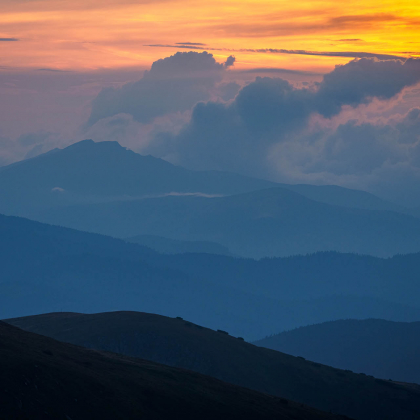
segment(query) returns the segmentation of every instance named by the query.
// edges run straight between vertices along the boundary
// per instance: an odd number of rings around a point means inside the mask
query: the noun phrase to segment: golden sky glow
[[[288,0],[211,0],[204,2],[177,0],[122,1],[112,0],[3,0],[0,4],[0,38],[15,38],[19,41],[0,41],[1,55],[0,66],[14,67],[68,69],[74,70],[136,66],[148,66],[156,59],[173,54],[177,49],[169,46],[182,42],[200,43],[220,61],[233,53],[237,59],[236,68],[278,67],[314,71],[328,71],[334,64],[348,62],[348,57],[329,57],[250,51],[266,49],[280,49],[325,52],[353,52],[357,51],[404,56],[417,55],[420,48],[420,2],[412,0],[391,1],[351,0],[344,2],[317,0],[292,2]],[[154,47],[144,45],[164,45]]]

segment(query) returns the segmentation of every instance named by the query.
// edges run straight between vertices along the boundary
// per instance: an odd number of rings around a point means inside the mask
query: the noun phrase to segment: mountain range
[[[312,406],[325,411],[346,415],[358,420],[385,420],[398,418],[413,419],[420,415],[420,386],[381,380],[367,376],[333,368],[247,343],[220,330],[214,331],[179,318],[169,318],[151,314],[134,312],[115,312],[88,315],[72,313],[56,313],[9,320],[7,322],[26,330],[49,336],[62,341],[95,349],[121,353],[125,355],[149,360],[210,375],[224,381]]]
[[[236,195],[221,197],[174,196],[76,206],[58,207],[40,212],[33,218],[39,221],[122,238],[138,234],[155,235],[182,240],[211,241],[226,246],[234,254],[255,258],[304,254],[322,251],[333,251],[367,254],[385,257],[401,253],[420,252],[420,219],[396,212],[353,209],[317,202],[284,188],[272,188]]]
[[[304,325],[346,318],[380,318],[398,321],[420,321],[420,311],[416,298],[418,294],[417,270],[420,254],[408,255],[385,260],[348,254],[324,253],[307,256],[271,259],[258,261],[220,255],[198,254],[164,255],[140,245],[113,238],[40,223],[11,216],[0,216],[0,258],[2,269],[0,284],[0,319],[50,312],[100,312],[120,310],[131,310],[158,313],[173,317],[180,316],[207,327],[224,330],[248,340],[256,340],[270,334]]]
[[[189,241],[165,238],[165,237],[150,235],[139,235],[125,239],[127,242],[136,243],[150,248],[158,252],[166,254],[202,253],[221,255],[229,255],[231,254],[228,248],[221,245],[215,242],[205,241]]]
[[[176,193],[188,194],[221,195],[245,192],[275,186],[272,182],[250,178],[232,173],[211,171],[191,171],[154,157],[139,155],[121,146],[116,142],[102,142],[96,143],[91,140],[85,140],[61,149],[55,149],[47,153],[0,168],[0,194],[2,198],[0,205],[0,213],[26,215],[36,208],[45,208],[78,203],[102,202]]]
[[[384,257],[420,251],[420,218],[410,215],[408,210],[363,191],[358,191],[335,186],[289,185],[251,178],[226,172],[208,171],[191,171],[150,156],[142,156],[124,148],[115,142],[96,143],[88,139],[63,149],[59,149],[0,169],[0,213],[23,216],[39,221],[122,238],[159,236],[171,240],[207,242],[218,243],[236,255],[255,258],[304,254],[322,251],[350,252]]]

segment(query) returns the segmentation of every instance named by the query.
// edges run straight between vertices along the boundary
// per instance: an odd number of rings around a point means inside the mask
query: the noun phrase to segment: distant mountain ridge
[[[404,212],[404,207],[379,198],[372,194],[364,191],[346,188],[333,185],[319,185],[297,184],[278,184],[282,187],[298,193],[310,199],[328,204],[365,210],[378,210],[389,211]]]
[[[3,197],[0,212],[5,212],[6,208],[17,211],[23,211],[27,205],[44,207],[82,202],[94,201],[100,198],[118,199],[176,192],[181,193],[195,193],[231,195],[279,186],[289,189],[315,200],[331,204],[364,209],[379,210],[397,210],[397,206],[380,199],[369,193],[335,186],[294,185],[281,184],[222,171],[193,171],[171,164],[164,160],[150,156],[143,156],[121,146],[116,142],[95,142],[91,140],[82,140],[63,149],[54,149],[41,155],[0,168],[0,191]],[[19,197],[12,193],[17,187],[20,191]],[[62,194],[51,195],[51,191]]]
[[[349,369],[356,372],[369,374],[380,378],[400,381],[420,383],[420,322],[403,323],[376,319],[368,319],[366,320],[340,320],[302,327],[259,340],[254,343],[259,346],[271,349],[305,357],[309,360],[343,369]]]
[[[0,215],[0,260],[2,271],[0,282],[0,318],[9,318],[48,312],[99,312],[121,310],[130,310],[159,313],[168,316],[180,316],[207,327],[222,329],[248,340],[256,340],[264,336],[300,326],[345,318],[380,318],[398,321],[420,321],[420,310],[418,306],[419,284],[417,278],[420,254],[397,257],[387,260],[364,256],[330,253],[288,258],[254,260],[207,254],[193,254],[163,255],[143,246],[108,237],[43,224],[20,218]]]
[[[4,167],[0,170],[0,194],[2,198],[0,205],[0,212],[18,215],[30,213],[32,208],[64,205],[81,202],[90,202],[119,199],[176,192],[181,193],[229,194],[271,187],[274,183],[226,172],[206,171],[200,172],[192,171],[173,165],[166,161],[150,156],[143,156],[126,149],[115,142],[100,142],[96,143],[91,140],[84,140],[62,149],[58,149],[42,155]]]
[[[150,248],[158,252],[169,254],[196,253],[204,253],[222,255],[231,255],[229,249],[215,242],[203,241],[185,241],[172,239],[151,235],[140,235],[132,237],[126,238],[126,241],[132,243],[136,243]]]
[[[148,237],[150,246],[171,252],[183,246],[170,241],[207,242],[217,243],[234,254],[254,258],[284,256],[325,251],[347,252],[374,255],[383,257],[420,251],[420,218],[408,215],[411,211],[385,201],[369,193],[335,186],[295,185],[280,184],[227,172],[211,171],[192,171],[151,156],[142,156],[121,146],[116,142],[97,142],[85,140],[62,149],[55,149],[48,153],[4,167],[0,171],[0,213],[27,217],[34,220],[122,238],[138,236]],[[165,238],[166,244],[156,238],[151,242],[151,236]]]
[[[383,257],[420,251],[420,219],[397,212],[377,210],[364,210],[332,205],[312,200],[285,188],[278,187],[216,198],[171,196],[136,200],[53,208],[33,214],[33,218],[40,221],[122,238],[137,235],[155,235],[179,240],[216,242],[228,248],[233,254],[254,258],[287,256],[325,251],[333,251],[373,255]]]
[[[152,314],[133,312],[115,312],[88,315],[59,313],[10,320],[6,321],[26,330],[46,335],[63,341],[96,349],[117,352],[133,357],[138,357],[207,374],[231,383],[314,406],[320,409],[349,416],[358,420],[385,420],[399,418],[414,418],[420,415],[420,386],[414,387],[394,383],[335,369],[285,354],[255,346],[228,335],[222,331],[213,331],[182,319],[168,318]]]

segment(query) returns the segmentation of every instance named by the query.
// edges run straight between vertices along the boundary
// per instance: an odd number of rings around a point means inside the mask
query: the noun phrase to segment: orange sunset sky
[[[319,56],[263,51],[270,49],[303,50],[311,52],[365,52],[395,55],[406,57],[419,55],[420,2],[411,0],[390,1],[364,0],[349,0],[344,2],[317,0],[292,2],[288,0],[211,0],[207,2],[180,0],[72,0],[3,0],[0,4],[0,15],[1,59],[0,66],[18,68],[46,68],[68,70],[109,69],[136,66],[148,67],[156,59],[193,47],[187,45],[180,47],[180,43],[200,43],[194,48],[205,48],[220,62],[233,53],[237,58],[236,68],[277,67],[313,71],[328,71],[336,64],[348,62],[349,57]]]

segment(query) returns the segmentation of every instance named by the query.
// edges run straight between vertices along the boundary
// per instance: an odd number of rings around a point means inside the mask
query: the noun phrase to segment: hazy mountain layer
[[[128,199],[151,195],[159,195],[173,193],[228,194],[244,192],[271,187],[274,183],[225,172],[207,171],[191,171],[151,156],[142,156],[124,148],[116,142],[104,142],[96,143],[91,140],[86,140],[62,149],[58,149],[42,155],[1,168],[0,173],[0,195],[2,199],[0,206],[0,212],[18,215],[30,215],[34,208],[45,208],[81,202],[100,202],[118,199]]]
[[[313,361],[326,364],[343,369],[348,369],[386,379],[391,378],[395,380],[420,383],[420,361],[418,356],[420,352],[420,322],[406,323],[388,321],[376,319],[366,320],[339,320],[316,325],[312,325],[281,333],[255,342],[256,345],[288,353],[294,355],[299,355]]]
[[[374,195],[365,191],[350,189],[334,185],[320,185],[320,186],[305,184],[297,184],[293,185],[289,184],[278,184],[282,187],[298,193],[310,199],[328,204],[352,208],[368,210],[377,210],[405,212],[404,207],[387,201],[377,197]]]
[[[136,243],[150,248],[158,252],[168,254],[197,253],[202,253],[224,255],[229,255],[230,253],[228,248],[214,242],[204,241],[184,241],[171,239],[158,236],[148,235],[140,235],[132,237],[126,239],[127,242]]]
[[[3,199],[1,211],[7,208],[25,210],[25,204],[45,206],[69,203],[76,201],[88,201],[121,197],[136,197],[147,194],[162,194],[174,192],[186,193],[231,194],[268,188],[277,185],[272,182],[220,171],[191,171],[151,156],[143,156],[126,149],[115,142],[94,142],[90,140],[83,140],[64,149],[55,149],[45,154],[0,168],[0,186]],[[281,185],[317,201],[348,207],[376,210],[398,210],[398,206],[380,199],[370,193],[334,186],[290,185]],[[19,195],[12,193],[19,188]]]
[[[129,237],[138,234],[155,235],[184,240],[214,241],[225,246],[234,254],[257,258],[268,256],[284,256],[326,251],[352,252],[386,257],[400,253],[420,252],[420,219],[411,216],[389,211],[373,211],[347,208],[318,202],[283,188],[273,188],[237,195],[215,198],[173,196],[138,200],[55,208],[34,214],[34,218],[40,221],[118,237]]]
[[[420,310],[416,305],[418,282],[413,281],[416,277],[419,254],[385,260],[369,257],[334,254],[318,254],[313,256],[255,261],[205,254],[162,255],[142,246],[107,237],[42,224],[19,218],[0,216],[0,251],[2,270],[0,285],[0,318],[5,318],[59,311],[98,312],[117,310],[138,310],[170,316],[181,316],[194,322],[216,329],[220,328],[250,340],[255,340],[270,334],[304,325],[346,318],[381,318],[399,321],[420,321]]]
[[[16,319],[7,321],[19,327],[71,343],[97,349],[119,352],[131,356],[139,357],[207,374],[232,383],[311,405],[327,411],[344,414],[356,419],[382,420],[397,418],[413,418],[420,413],[420,387],[411,387],[335,369],[246,343],[221,331],[210,330],[181,319],[173,319],[151,314],[128,312],[118,312],[89,315],[59,313]],[[399,405],[402,398],[406,402],[403,406]]]

